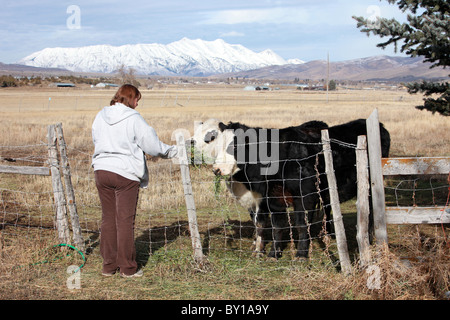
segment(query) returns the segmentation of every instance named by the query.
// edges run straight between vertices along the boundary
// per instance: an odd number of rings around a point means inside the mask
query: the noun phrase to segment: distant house
[[[52,86],[61,87],[75,87],[75,84],[71,83],[53,83]]]
[[[94,87],[100,88],[113,87],[118,87],[118,85],[117,84],[107,83],[101,83],[103,82],[99,83]]]
[[[296,86],[298,91],[299,90],[304,90],[310,86],[307,84],[298,84]]]
[[[256,91],[267,90],[267,91],[271,89],[267,86],[247,86],[243,89],[246,91]]]

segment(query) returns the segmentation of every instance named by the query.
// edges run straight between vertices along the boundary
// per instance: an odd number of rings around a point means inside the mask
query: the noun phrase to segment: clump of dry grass
[[[409,300],[424,300],[447,299],[446,294],[450,288],[450,253],[448,245],[445,241],[434,239],[420,239],[413,237],[404,244],[407,256],[392,248],[385,246],[372,246],[373,264],[349,277],[344,287],[354,292],[358,299]]]
[[[400,251],[396,246],[376,245],[371,246],[372,263],[368,266],[361,268],[359,261],[355,261],[352,274],[346,276],[332,268],[325,268],[314,265],[309,265],[305,268],[298,265],[291,268],[288,277],[294,287],[298,290],[297,294],[303,299],[358,300],[447,300],[450,287],[450,248],[445,238],[428,238],[416,234],[409,234],[408,241],[404,242]]]
[[[395,254],[387,249],[387,247],[383,247],[373,250],[377,260],[372,264],[363,273],[361,277],[355,277],[354,282],[352,286],[355,291],[359,291],[363,294],[372,299],[392,300],[393,299],[407,300],[414,299],[434,299],[432,294],[429,289],[427,283],[427,275],[421,272],[418,267],[410,264],[408,260],[402,260]]]

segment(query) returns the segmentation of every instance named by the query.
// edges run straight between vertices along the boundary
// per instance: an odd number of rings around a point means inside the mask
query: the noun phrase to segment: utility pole
[[[328,97],[329,89],[329,66],[330,68],[329,59],[329,52],[327,52],[327,81],[326,85],[327,95],[326,93],[327,99],[327,104],[329,101],[329,95]]]

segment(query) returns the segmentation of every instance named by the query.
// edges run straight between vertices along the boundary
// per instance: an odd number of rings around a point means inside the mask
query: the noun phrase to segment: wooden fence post
[[[49,125],[47,139],[48,137],[48,146],[49,162],[54,196],[54,200],[56,212],[56,224],[59,238],[61,242],[65,243],[69,243],[70,239],[65,202],[64,192],[59,169],[58,156],[56,144],[56,140],[55,125]]]
[[[177,143],[178,153],[178,157],[182,179],[183,185],[188,216],[188,220],[195,262],[202,263],[204,259],[200,236],[198,228],[195,203],[193,193],[190,175],[189,167],[189,163],[185,146],[185,140],[183,134],[178,131],[175,135]]]
[[[357,237],[356,235],[360,256],[360,263],[361,267],[366,267],[369,265],[371,257],[370,252],[369,229],[369,215],[370,211],[369,200],[369,180],[368,169],[367,146],[367,141],[366,136],[359,136],[358,139],[356,153],[357,179]]]
[[[375,109],[371,115],[366,121],[367,131],[368,151],[369,155],[370,175],[372,196],[373,214],[376,243],[380,245],[385,244],[387,245],[388,241],[385,212],[385,200],[384,183],[381,162],[382,155],[381,150],[381,145],[380,130],[378,116],[378,111]]]
[[[74,191],[71,178],[70,166],[68,161],[66,145],[63,133],[62,124],[56,124],[57,139],[59,147],[62,171],[64,178],[65,191],[70,217],[72,227],[73,237],[74,244],[83,252],[85,248],[84,245],[84,241],[82,237],[82,232],[77,211]]]
[[[336,239],[339,256],[342,270],[343,270],[344,274],[350,274],[352,270],[348,250],[343,220],[341,212],[336,179],[334,172],[333,160],[328,130],[321,130],[322,139],[324,156],[325,160],[326,172],[330,196],[330,200],[333,213],[333,219],[336,235]]]

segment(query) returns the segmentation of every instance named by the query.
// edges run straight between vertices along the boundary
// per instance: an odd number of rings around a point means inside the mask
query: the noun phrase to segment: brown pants
[[[139,191],[139,182],[127,179],[117,174],[107,171],[99,170],[95,172],[96,184],[101,202],[102,212],[102,216],[100,246],[100,250],[103,260],[103,273],[114,273],[119,269],[121,274],[132,275],[137,271],[136,254],[134,239],[134,229],[136,210]]]

